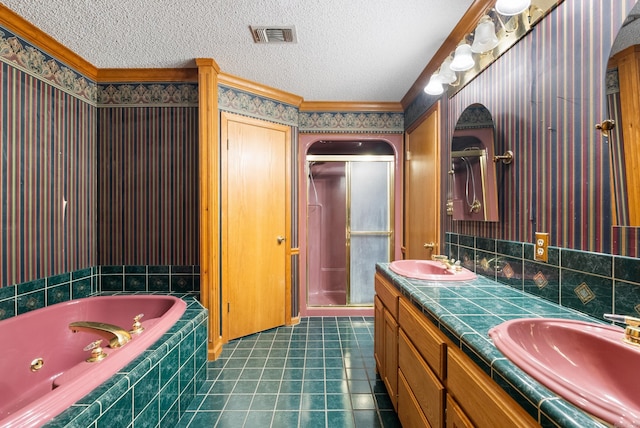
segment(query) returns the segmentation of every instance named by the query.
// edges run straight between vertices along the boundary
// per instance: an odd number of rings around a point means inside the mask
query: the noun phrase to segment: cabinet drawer
[[[412,393],[409,387],[406,379],[402,372],[399,372],[398,393],[398,416],[402,426],[409,428],[432,428],[422,413],[415,397]]]
[[[398,299],[400,295],[399,291],[392,285],[378,274],[375,274],[375,290],[376,294],[390,313],[396,320],[398,317]]]
[[[419,311],[409,302],[405,298],[401,298],[399,304],[399,313],[398,322],[412,343],[439,379],[445,379],[446,345],[444,335],[431,324],[420,311]]]
[[[456,348],[450,348],[447,353],[447,371],[446,388],[474,425],[480,428],[540,427],[540,425],[483,371],[478,367],[460,350]]]
[[[430,424],[434,428],[439,428],[443,427],[444,421],[444,408],[445,390],[438,378],[432,372],[402,330],[399,331],[398,354],[399,368],[412,392],[421,410]]]
[[[472,424],[462,410],[452,398],[447,393],[446,404],[446,428],[474,428]]]

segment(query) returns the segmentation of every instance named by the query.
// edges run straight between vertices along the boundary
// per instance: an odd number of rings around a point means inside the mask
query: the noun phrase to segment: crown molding
[[[47,34],[5,6],[0,3],[0,25],[4,27],[23,38],[27,41],[37,46],[37,48],[43,50],[56,59],[72,68],[86,77],[94,81],[97,79],[98,69],[93,65]]]
[[[476,24],[489,8],[493,7],[494,0],[474,0],[474,1],[453,30],[447,37],[434,56],[402,99],[401,104],[406,109],[422,91],[427,84],[432,74],[436,72],[442,63],[452,51],[453,52],[461,40],[468,34],[474,31]]]
[[[302,97],[264,85],[225,73],[220,73],[218,77],[218,83],[227,86],[254,94],[299,107],[303,101]]]
[[[366,112],[403,112],[403,106],[397,102],[355,102],[343,101],[339,102],[327,101],[303,101],[300,107],[300,111],[311,111],[315,112],[322,111],[328,111],[332,112],[339,111],[343,112],[347,111]]]

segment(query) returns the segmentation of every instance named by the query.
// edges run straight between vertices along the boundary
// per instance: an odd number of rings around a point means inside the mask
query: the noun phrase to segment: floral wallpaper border
[[[110,107],[133,106],[169,106],[198,107],[198,85],[194,83],[153,83],[146,83],[100,84],[98,87],[98,106],[102,107],[106,106]]]
[[[299,127],[301,133],[314,133],[318,132],[341,133],[400,133],[404,132],[404,114],[392,112],[301,112],[299,116]]]
[[[292,105],[287,104],[229,87],[222,85],[218,85],[218,98],[219,110],[250,116],[256,118],[287,125],[294,126],[298,126],[298,108]]]
[[[0,28],[0,60],[33,76],[41,79],[71,95],[95,105],[97,97],[97,87],[96,83],[69,68],[61,62],[28,43],[16,35],[3,28]]]

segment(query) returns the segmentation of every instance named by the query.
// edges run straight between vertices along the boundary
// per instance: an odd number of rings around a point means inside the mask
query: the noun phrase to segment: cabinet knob
[[[283,243],[286,239],[284,236],[278,236],[277,239],[277,241],[279,245]]]

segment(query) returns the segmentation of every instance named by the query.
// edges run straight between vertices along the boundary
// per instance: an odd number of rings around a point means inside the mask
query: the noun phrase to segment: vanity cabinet
[[[395,410],[397,411],[398,379],[398,308],[399,292],[390,283],[380,276],[376,275],[375,284],[376,295],[374,299],[375,316],[374,321],[374,354],[378,373],[385,384],[389,395]]]
[[[472,427],[485,428],[537,427],[541,426],[461,350],[450,341],[426,316],[379,274],[376,274],[375,327],[374,346],[379,373],[384,380],[400,421],[406,428],[468,428]],[[394,361],[396,376],[392,375]]]
[[[498,428],[527,427],[539,427],[540,425],[482,370],[465,354],[459,348],[451,347],[447,350],[447,375],[446,386],[452,400],[456,402],[469,420],[477,427]]]

